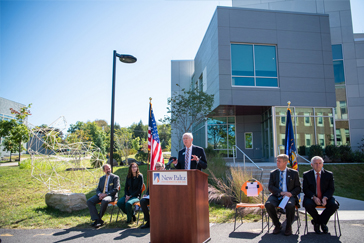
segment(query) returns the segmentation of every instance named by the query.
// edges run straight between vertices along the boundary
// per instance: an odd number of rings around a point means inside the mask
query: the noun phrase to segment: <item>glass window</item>
[[[334,72],[335,84],[344,84],[345,82],[344,70],[343,61],[341,60],[335,60],[337,61],[333,61]]]
[[[254,78],[242,77],[232,77],[232,85],[241,86],[254,86]]]
[[[214,125],[208,125],[208,145],[212,146],[215,149],[226,149],[227,147],[227,128],[226,126]]]
[[[332,109],[330,108],[315,108],[315,112],[316,116],[332,116]]]
[[[276,87],[278,86],[278,82],[277,78],[256,78],[256,86],[261,86],[272,87]]]
[[[207,123],[210,124],[226,124],[226,122],[227,118],[225,117],[215,117],[211,118],[207,118]]]
[[[342,50],[341,44],[337,44],[339,45],[332,45],[332,50],[333,60],[342,59],[343,59]]]
[[[211,146],[216,150],[218,150],[220,154],[224,157],[232,155],[232,150],[235,143],[235,117],[210,117],[207,121],[208,126],[207,127],[207,137],[208,145]]]
[[[268,45],[240,44],[231,44],[231,56],[232,78],[232,85],[237,86],[251,86],[274,87],[278,87],[277,71],[276,50],[276,46]]]
[[[311,108],[297,108],[295,109],[298,116],[312,116],[313,114],[313,109]]]
[[[232,75],[247,76],[254,76],[254,71],[253,50],[253,45],[243,45],[233,44],[232,46],[231,44],[231,49]]]
[[[276,50],[275,46],[254,45],[255,61],[255,66],[256,76],[273,77],[277,77],[276,56]]]
[[[228,117],[228,123],[231,124],[235,124],[235,117]]]
[[[253,133],[251,132],[247,132],[244,134],[245,142],[245,149],[253,149]]]

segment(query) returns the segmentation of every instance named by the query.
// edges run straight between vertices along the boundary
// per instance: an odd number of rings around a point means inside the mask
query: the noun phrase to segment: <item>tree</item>
[[[192,126],[206,121],[206,117],[211,111],[214,101],[214,94],[210,95],[198,89],[197,85],[189,90],[183,88],[179,93],[175,92],[167,101],[170,107],[167,107],[167,112],[171,115],[159,121],[166,123],[166,122],[171,124],[173,132],[177,137],[181,138],[183,133],[188,132],[192,132]],[[181,139],[179,139],[176,147],[181,147]]]
[[[135,138],[139,137],[141,139],[139,140],[146,139],[147,139],[148,133],[147,131],[148,129],[146,125],[143,125],[143,123],[140,119],[140,121],[137,125],[133,124],[130,128],[132,129],[133,133],[133,138]]]
[[[121,128],[116,130],[115,131],[115,139],[114,148],[116,151],[120,151],[123,157],[125,157],[125,159],[127,159],[129,155],[129,151],[132,146],[131,141],[132,143],[132,133],[126,128]]]
[[[31,114],[29,109],[32,104],[28,104],[30,105],[23,107],[18,111],[10,108],[12,114],[15,114],[16,119],[13,119],[9,121],[4,120],[0,121],[0,137],[5,137],[4,144],[5,148],[3,148],[11,153],[15,150],[14,149],[15,143],[19,149],[19,162],[21,158],[21,151],[26,149],[22,146],[22,142],[26,143],[29,139],[29,130],[25,123],[26,118]]]
[[[170,147],[171,141],[171,125],[167,123],[168,124],[157,125],[158,132],[161,143],[162,150],[163,149],[168,149],[166,148]]]

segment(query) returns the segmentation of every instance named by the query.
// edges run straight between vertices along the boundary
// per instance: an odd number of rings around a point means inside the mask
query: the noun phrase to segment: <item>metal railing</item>
[[[250,156],[248,156],[236,145],[234,145],[233,148],[233,158],[234,166],[236,161],[235,160],[237,156],[237,151],[240,151],[243,155],[244,170],[245,172],[245,167],[246,157],[248,160],[248,162],[250,162],[261,171],[260,181],[262,179],[263,173],[263,168],[260,168],[257,164],[253,162],[253,160],[248,157]]]
[[[299,157],[305,161],[306,162],[311,163],[311,162],[302,156],[297,153],[299,152],[296,153],[297,157]],[[284,145],[278,145],[278,154],[280,154],[280,147],[286,148],[285,147]]]

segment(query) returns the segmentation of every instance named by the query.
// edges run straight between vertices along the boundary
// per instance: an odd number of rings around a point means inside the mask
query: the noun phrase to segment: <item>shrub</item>
[[[341,162],[351,162],[353,161],[353,157],[351,147],[348,145],[341,145],[339,148],[339,150]]]
[[[138,161],[145,162],[147,162],[148,158],[148,153],[142,152],[144,151],[140,151],[135,155],[135,159]]]
[[[312,157],[317,156],[323,157],[323,150],[321,146],[319,145],[312,145],[309,150],[309,151],[308,155],[309,161]]]
[[[306,146],[302,145],[304,146],[300,146],[298,149],[298,154],[302,156],[306,155]]]
[[[90,163],[93,168],[98,168],[102,166],[105,162],[105,158],[103,154],[99,152],[95,152],[95,154],[94,152],[91,158]]]
[[[114,152],[113,155],[113,160],[114,158],[117,162],[119,164],[122,160],[121,152],[120,151],[118,152]]]
[[[213,147],[209,145],[205,150],[205,155],[206,153],[207,160],[209,160],[217,156],[219,156],[219,155],[218,151],[214,150],[214,148]]]
[[[354,151],[352,155],[353,155],[353,161],[356,162],[364,162],[364,152],[362,152],[358,150],[356,151]]]
[[[334,145],[328,145],[327,147],[326,145],[325,152],[326,156],[333,162],[334,162],[340,158],[340,152],[338,147]]]

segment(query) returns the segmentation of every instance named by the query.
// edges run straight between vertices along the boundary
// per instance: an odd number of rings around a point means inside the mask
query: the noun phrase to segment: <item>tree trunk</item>
[[[10,151],[10,163],[11,161],[11,155],[12,153]]]

